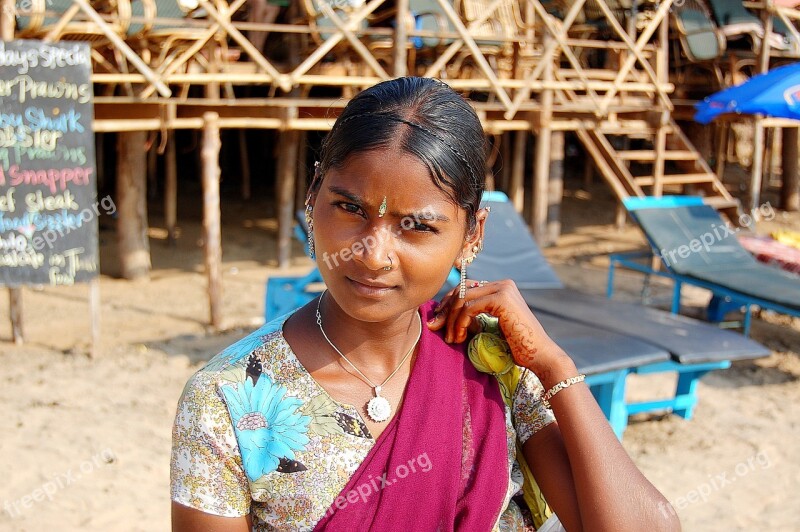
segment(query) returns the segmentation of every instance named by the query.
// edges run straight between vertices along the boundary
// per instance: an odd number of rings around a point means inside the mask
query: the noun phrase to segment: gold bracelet
[[[548,409],[552,409],[549,400],[560,391],[585,380],[585,374],[580,374],[576,376],[568,378],[557,383],[545,393],[541,397],[541,403]]]

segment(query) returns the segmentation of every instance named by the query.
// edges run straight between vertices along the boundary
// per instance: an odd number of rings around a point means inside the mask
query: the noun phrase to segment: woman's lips
[[[384,296],[394,289],[395,286],[363,280],[359,281],[352,279],[348,277],[347,279],[356,292],[367,297],[380,297]]]

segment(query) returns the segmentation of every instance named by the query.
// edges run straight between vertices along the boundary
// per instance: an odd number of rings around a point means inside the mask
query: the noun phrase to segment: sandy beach
[[[130,282],[116,279],[113,222],[101,219],[101,255],[102,339],[97,359],[88,358],[89,316],[86,285],[62,288],[24,289],[27,344],[13,346],[6,303],[0,306],[0,435],[0,506],[0,530],[19,531],[160,531],[169,529],[169,464],[171,428],[176,403],[186,379],[214,354],[263,322],[264,280],[274,273],[275,223],[255,207],[226,202],[223,215],[225,333],[210,333],[206,326],[208,315],[198,219],[184,215],[178,247],[168,247],[157,212],[151,216],[151,243],[154,269],[150,281]],[[793,531],[800,526],[800,507],[795,498],[800,481],[800,380],[800,320],[765,312],[754,319],[753,337],[773,350],[769,358],[735,364],[731,369],[706,375],[699,387],[700,402],[690,422],[670,415],[635,416],[622,441],[640,468],[676,507],[686,531],[747,530]],[[633,224],[619,231],[613,227],[614,205],[604,184],[598,183],[590,192],[566,194],[563,233],[558,246],[545,252],[567,284],[593,293],[604,294],[609,252],[644,248],[644,238]],[[668,393],[675,380],[668,376],[630,378],[630,397],[641,398]],[[637,301],[642,277],[622,272],[618,279],[618,298]],[[758,223],[759,234],[779,227],[800,231],[800,214],[778,215],[773,220]],[[296,243],[292,268],[280,275],[305,274],[312,264]],[[702,291],[686,289],[687,311],[699,313],[709,296]],[[667,301],[670,286],[656,283],[652,296]]]

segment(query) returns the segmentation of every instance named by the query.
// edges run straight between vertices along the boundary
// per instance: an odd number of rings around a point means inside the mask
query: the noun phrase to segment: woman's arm
[[[550,400],[557,422],[542,429],[528,439],[522,450],[546,498],[568,530],[680,530],[680,524],[670,504],[640,472],[617,439],[586,385],[581,383],[562,390]],[[496,316],[517,364],[534,371],[546,391],[562,380],[579,375],[574,363],[547,335],[530,310],[512,281],[500,281],[469,289],[464,300],[458,299],[453,291],[440,305],[439,314],[429,325],[433,330],[446,327],[446,341],[465,342],[468,329],[478,314],[487,313]]]
[[[250,531],[252,527],[250,516],[237,517],[233,518],[229,517],[223,517],[210,514],[182,505],[173,501],[172,504],[172,532],[195,532],[199,531],[208,532],[246,532]]]

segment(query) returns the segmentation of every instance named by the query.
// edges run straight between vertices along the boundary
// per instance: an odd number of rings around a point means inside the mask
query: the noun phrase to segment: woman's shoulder
[[[286,314],[267,323],[224,349],[212,358],[189,378],[184,391],[197,387],[204,388],[213,387],[221,381],[230,381],[233,373],[245,373],[255,359],[260,363],[275,359],[272,353],[280,350],[285,344],[282,335],[282,326],[291,314]]]

